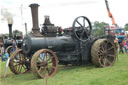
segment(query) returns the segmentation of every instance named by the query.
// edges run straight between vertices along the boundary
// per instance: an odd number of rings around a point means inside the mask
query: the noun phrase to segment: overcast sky
[[[77,16],[85,16],[89,18],[91,22],[98,21],[102,22],[103,21],[109,23],[110,25],[112,24],[111,20],[108,16],[104,0],[0,0],[0,9],[4,9],[6,8],[8,12],[10,12],[13,16],[13,30],[16,29],[17,29],[24,32],[25,30],[24,22],[25,23],[26,21],[27,25],[28,31],[30,31],[32,27],[31,11],[29,5],[32,3],[37,3],[40,5],[39,8],[39,24],[43,24],[45,15],[49,15],[50,17],[51,23],[55,24],[57,26],[61,26],[62,28],[71,27],[74,20]],[[128,0],[108,0],[110,9],[114,17],[116,22],[119,26],[124,27],[125,24],[128,23],[128,10],[127,12],[128,4]],[[3,17],[1,14],[0,19],[0,34],[3,33],[8,33],[8,30],[7,21],[5,18],[3,21]]]

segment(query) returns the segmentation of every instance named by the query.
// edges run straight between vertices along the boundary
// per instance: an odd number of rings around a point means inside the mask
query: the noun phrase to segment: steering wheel
[[[72,28],[73,33],[76,39],[82,41],[86,41],[86,38],[87,40],[89,36],[90,36],[92,28],[90,20],[86,17],[84,16],[80,16],[76,18],[73,23]]]

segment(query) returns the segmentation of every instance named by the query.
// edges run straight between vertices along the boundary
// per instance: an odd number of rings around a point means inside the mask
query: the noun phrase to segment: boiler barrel
[[[33,53],[38,50],[41,49],[50,49],[54,51],[54,52],[61,51],[65,52],[72,51],[74,50],[76,45],[72,37],[71,36],[67,36],[53,37],[32,37],[28,36],[24,38],[23,45],[23,51],[25,54],[29,54]]]
[[[12,45],[12,41],[8,39],[4,39],[3,44],[4,42],[4,46],[5,50],[8,46]]]

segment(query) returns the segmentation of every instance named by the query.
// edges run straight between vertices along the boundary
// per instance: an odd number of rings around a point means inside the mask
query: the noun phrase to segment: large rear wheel
[[[105,39],[100,39],[96,40],[92,46],[91,51],[92,60],[93,64],[95,64],[97,66],[101,67],[112,66],[114,63],[116,59],[116,49],[113,42],[111,40]]]

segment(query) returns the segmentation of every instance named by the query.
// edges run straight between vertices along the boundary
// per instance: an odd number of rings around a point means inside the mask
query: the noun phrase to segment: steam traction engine
[[[18,48],[22,48],[21,47],[23,41],[21,40],[23,40],[22,35],[22,33],[18,33],[18,31],[15,31],[14,36],[13,38],[12,31],[12,24],[13,26],[12,22],[14,21],[10,20],[8,21],[9,33],[9,38],[5,39],[3,39],[3,44],[6,52],[7,51],[9,53],[9,57],[11,55],[12,51],[12,39],[14,39],[16,43]]]
[[[46,76],[52,76],[56,73],[58,66],[58,64],[66,65],[68,64],[79,65],[83,65],[88,63],[92,63],[97,66],[101,67],[110,66],[114,64],[116,58],[115,51],[115,47],[113,43],[113,37],[97,37],[95,38],[91,36],[91,32],[92,28],[90,20],[87,17],[81,16],[75,19],[72,26],[72,29],[65,29],[68,30],[72,30],[67,33],[64,33],[63,36],[48,37],[36,36],[26,36],[23,41],[23,48],[21,49],[19,49],[12,54],[10,62],[10,69],[11,69],[13,73],[18,74],[22,73],[27,72],[27,70],[31,68],[32,72],[37,76],[43,78]],[[19,61],[15,61],[16,57],[18,57]],[[38,26],[34,28],[38,28]]]

